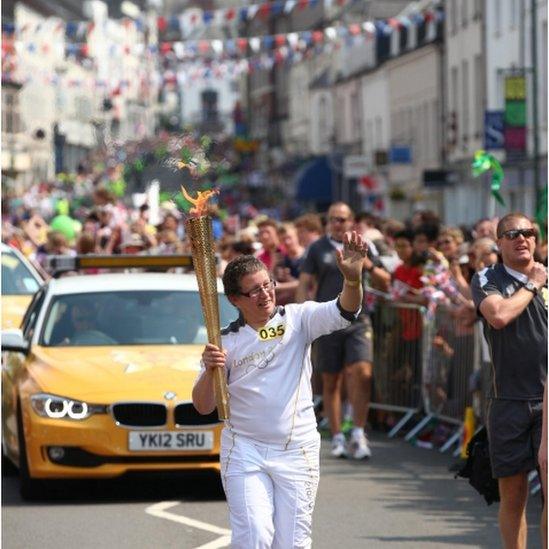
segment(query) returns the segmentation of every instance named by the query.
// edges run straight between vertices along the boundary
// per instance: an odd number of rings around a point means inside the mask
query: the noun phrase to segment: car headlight
[[[106,407],[99,405],[89,404],[85,402],[49,394],[42,394],[36,394],[31,396],[31,403],[34,410],[39,416],[55,419],[63,419],[82,420],[87,418],[96,413],[106,413]]]

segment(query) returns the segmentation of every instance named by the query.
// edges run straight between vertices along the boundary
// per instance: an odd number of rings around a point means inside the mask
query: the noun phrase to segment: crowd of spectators
[[[161,204],[159,220],[153,225],[149,218],[149,207],[146,203],[137,208],[127,206],[104,187],[99,187],[90,192],[91,204],[71,211],[69,215],[60,215],[60,205],[65,201],[64,194],[61,199],[46,185],[16,200],[4,200],[2,231],[2,241],[22,251],[27,257],[40,263],[40,256],[63,253],[185,253],[190,250],[184,227],[184,213],[171,201]],[[473,272],[497,260],[497,250],[495,230],[497,219],[481,219],[472,226],[446,227],[432,211],[419,211],[406,221],[383,218],[364,212],[357,214],[355,227],[376,249],[385,268],[392,273],[403,263],[422,269],[433,261],[443,264],[449,271],[461,294],[469,299],[470,293],[467,287]],[[259,214],[254,219],[244,218],[235,227],[234,216],[222,221],[219,217],[217,208],[214,204],[209,212],[214,219],[217,250],[225,262],[237,254],[255,252],[272,272],[283,278],[297,277],[299,269],[299,258],[310,244],[325,232],[326,221],[323,214],[307,213],[293,220],[278,221]],[[547,240],[538,237],[536,251],[537,260],[545,263],[547,255]],[[410,244],[411,255],[405,261],[399,252],[405,241]],[[67,231],[67,225],[56,227],[56,220],[60,217],[69,217],[73,227]]]
[[[62,254],[161,254],[190,253],[190,244],[185,234],[184,221],[185,215],[172,201],[161,203],[158,218],[151,221],[151,208],[146,202],[136,208],[119,198],[98,178],[92,182],[89,177],[77,177],[69,191],[55,184],[38,184],[21,197],[3,197],[2,241],[22,251],[33,262],[45,270],[47,256]],[[427,305],[433,302],[433,287],[438,286],[455,305],[465,309],[471,302],[470,280],[474,272],[497,261],[498,255],[495,230],[497,219],[480,219],[472,226],[445,226],[433,211],[416,211],[408,220],[382,218],[366,212],[358,212],[355,217],[355,227],[376,251],[383,266],[392,275],[392,282],[373,289],[399,300]],[[294,299],[303,255],[312,242],[324,234],[326,227],[325,214],[307,213],[295,219],[281,222],[261,214],[248,218],[235,215],[222,218],[216,205],[211,205],[209,214],[213,217],[217,251],[220,258],[220,274],[228,261],[241,254],[255,253],[265,264],[279,284],[277,290],[280,303],[288,303]],[[547,238],[537,238],[536,260],[547,263]]]
[[[461,352],[449,340],[448,331],[438,330],[433,340],[433,350],[439,350],[441,363],[455,361],[454,353],[470,354],[472,327],[477,319],[470,288],[471,278],[475,272],[498,261],[496,230],[497,219],[480,219],[472,226],[447,226],[431,210],[416,211],[408,220],[384,218],[365,212],[356,213],[354,227],[366,240],[388,277],[371,277],[365,292],[365,309],[380,301],[401,302],[423,306],[432,316],[440,304],[448,305],[452,318],[452,336],[454,341],[462,339]],[[37,185],[22,197],[8,197],[3,200],[2,241],[19,250],[47,276],[47,258],[54,254],[190,254],[190,243],[185,232],[185,214],[171,200],[160,204],[157,219],[151,219],[151,207],[146,202],[136,207],[119,198],[104,184],[77,178],[69,192],[55,185]],[[310,245],[330,229],[324,213],[306,213],[294,219],[279,221],[260,213],[253,218],[222,215],[214,203],[209,212],[213,219],[220,276],[227,263],[239,255],[254,254],[264,263],[277,283],[277,300],[281,305],[296,301],[302,261]],[[412,309],[399,312],[399,351],[408,358],[400,363],[418,362],[421,351],[417,312]],[[451,364],[447,369],[446,383],[437,387],[433,394],[448,404],[451,400],[453,374]],[[547,240],[540,232],[536,246],[536,260],[547,265]],[[415,377],[406,368],[397,375],[408,381]]]

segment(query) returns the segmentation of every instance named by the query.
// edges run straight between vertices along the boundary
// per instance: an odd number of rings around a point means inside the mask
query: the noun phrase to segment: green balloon
[[[62,234],[66,237],[68,241],[73,241],[75,237],[76,233],[76,229],[75,222],[72,218],[66,215],[58,215],[54,217],[50,224],[51,229],[58,232]]]

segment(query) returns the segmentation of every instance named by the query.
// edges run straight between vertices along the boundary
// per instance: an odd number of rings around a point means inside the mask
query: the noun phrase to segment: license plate
[[[213,447],[213,431],[187,431],[183,432],[163,431],[147,431],[137,432],[133,431],[129,433],[129,450],[134,451],[194,451],[211,450]]]

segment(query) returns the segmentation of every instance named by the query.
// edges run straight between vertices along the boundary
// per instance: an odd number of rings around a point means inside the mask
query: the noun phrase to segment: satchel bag
[[[468,444],[467,449],[467,459],[463,467],[456,473],[455,478],[460,477],[468,479],[471,486],[484,497],[488,505],[500,501],[498,481],[492,477],[491,465],[489,451],[489,443],[486,428],[482,427],[472,438]]]

